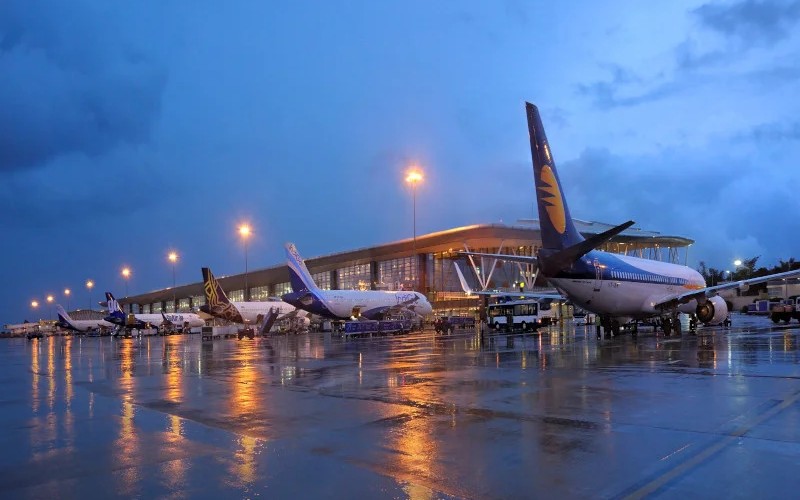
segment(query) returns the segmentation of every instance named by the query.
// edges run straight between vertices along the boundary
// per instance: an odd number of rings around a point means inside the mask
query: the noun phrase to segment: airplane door
[[[595,278],[594,282],[593,291],[597,292],[601,290],[602,282],[602,269],[598,260],[596,258],[593,262],[595,270]]]

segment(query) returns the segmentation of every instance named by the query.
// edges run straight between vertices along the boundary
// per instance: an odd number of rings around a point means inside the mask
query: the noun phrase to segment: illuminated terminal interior
[[[427,295],[437,314],[456,314],[474,311],[478,304],[478,299],[463,292],[453,265],[457,261],[473,289],[509,291],[522,289],[531,290],[546,284],[540,280],[534,282],[535,269],[522,264],[475,257],[471,259],[459,252],[466,250],[477,252],[522,255],[534,255],[542,242],[537,220],[523,220],[514,225],[484,224],[456,228],[380,245],[306,259],[306,264],[318,286],[323,289],[419,290]],[[676,236],[667,236],[633,227],[621,233],[600,249],[640,257],[685,264],[693,240]],[[217,279],[231,301],[264,300],[290,292],[288,269],[283,262],[273,266]],[[202,282],[193,283],[123,298],[120,302],[126,311],[136,313],[185,312],[205,304]],[[586,236],[600,233],[614,227],[603,223],[575,220],[578,230]]]

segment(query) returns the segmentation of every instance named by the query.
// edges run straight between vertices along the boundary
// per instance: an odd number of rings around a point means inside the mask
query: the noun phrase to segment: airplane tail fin
[[[112,293],[107,291],[105,294],[107,301],[107,305],[109,313],[119,312],[121,313],[123,312],[121,307],[114,297]]]
[[[297,293],[312,292],[318,291],[318,288],[314,282],[302,258],[297,251],[296,247],[291,243],[286,244],[287,261],[290,277],[290,282],[293,292]]]
[[[230,304],[230,301],[209,268],[203,266],[202,270],[205,296],[207,306],[212,307],[225,304]]]
[[[565,198],[539,112],[537,107],[530,103],[526,103],[526,108],[536,193],[540,226],[543,248],[556,250],[560,250],[575,245],[584,239],[575,227]]]
[[[60,304],[57,304],[56,307],[58,318],[59,323],[66,325],[72,325],[72,319]]]

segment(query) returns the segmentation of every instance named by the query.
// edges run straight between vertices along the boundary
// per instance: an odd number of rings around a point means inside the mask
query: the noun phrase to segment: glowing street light
[[[49,308],[49,314],[48,318],[49,320],[52,315],[52,304],[54,300],[54,296],[50,294],[49,293],[46,297],[46,301],[47,301]]]
[[[416,246],[416,190],[417,184],[423,181],[423,176],[421,171],[416,167],[412,167],[407,173],[405,180],[411,187],[412,191],[413,223],[413,242],[414,266],[413,268],[416,276],[417,263]]]
[[[69,300],[70,300],[71,291],[69,288],[65,288],[64,293],[64,294],[66,297],[67,307],[66,309],[68,312],[70,308],[70,304]]]
[[[172,272],[173,282],[172,286],[173,290],[173,307],[175,308],[176,294],[175,290],[176,282],[175,267],[179,257],[176,251],[170,251],[168,255],[168,259],[172,265]]]
[[[245,258],[245,273],[244,300],[249,301],[250,296],[248,286],[248,240],[252,232],[249,224],[245,223],[239,226],[238,231],[242,239],[244,244]]]
[[[125,297],[128,297],[128,282],[131,275],[131,271],[130,268],[126,266],[121,270],[121,274],[123,277],[125,281]]]
[[[39,304],[40,303],[36,300],[32,300],[30,304],[32,306],[30,307],[34,309],[38,308]]]
[[[86,281],[86,286],[88,290],[89,300],[89,309],[91,312],[92,308],[91,291],[94,286],[94,282],[91,278]]]

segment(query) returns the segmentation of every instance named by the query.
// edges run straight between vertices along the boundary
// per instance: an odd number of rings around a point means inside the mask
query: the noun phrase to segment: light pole
[[[69,298],[70,300],[71,290],[68,288],[67,287],[64,291],[64,295],[66,296],[67,306],[66,310],[69,311],[70,309],[70,305]]]
[[[412,218],[413,224],[413,262],[414,278],[418,283],[418,273],[417,271],[418,259],[416,247],[416,190],[417,184],[423,180],[422,172],[416,167],[412,167],[407,173],[405,180],[411,186],[412,192],[412,206],[413,214]]]
[[[86,282],[86,286],[88,290],[89,300],[89,310],[92,311],[92,306],[91,293],[93,286],[94,288],[94,284],[93,280],[89,279]]]
[[[248,240],[251,234],[251,229],[249,225],[245,223],[239,226],[239,233],[243,240],[244,245],[245,259],[245,270],[244,279],[245,283],[244,290],[244,300],[249,302],[248,277]]]
[[[131,273],[131,272],[130,268],[126,266],[121,270],[121,274],[123,277],[125,281],[125,296],[127,299],[128,295],[128,283]]]
[[[51,319],[52,315],[52,304],[54,300],[54,296],[50,294],[49,294],[45,297],[49,307],[48,318],[49,319]]]
[[[178,255],[176,251],[171,251],[168,255],[168,260],[172,263],[173,291],[173,311],[177,309],[175,306],[176,296],[175,288],[176,284],[175,266],[178,259]]]

